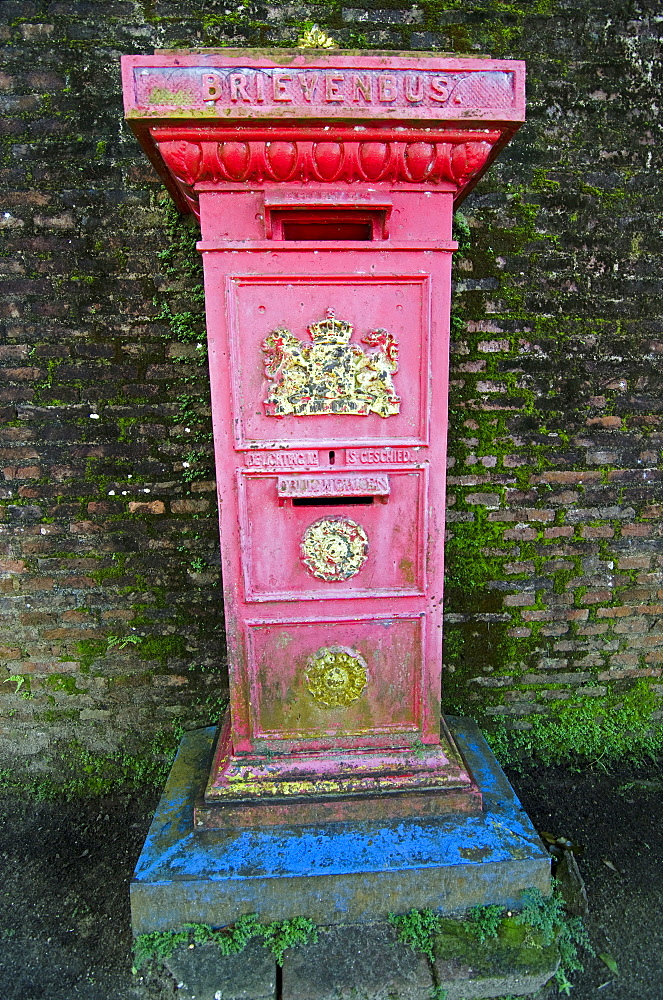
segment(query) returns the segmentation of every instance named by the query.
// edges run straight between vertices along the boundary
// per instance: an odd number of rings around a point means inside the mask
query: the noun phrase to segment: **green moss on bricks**
[[[79,661],[79,666],[82,673],[89,673],[92,664],[98,659],[102,658],[107,653],[107,640],[104,638],[100,639],[87,639],[79,641],[76,645],[76,655]]]
[[[517,763],[524,758],[536,757],[546,764],[580,758],[594,765],[607,765],[616,760],[627,758],[638,761],[650,759],[663,752],[663,726],[653,720],[653,713],[657,706],[657,699],[648,684],[640,679],[628,690],[620,694],[614,691],[603,697],[589,697],[575,692],[571,698],[552,702],[550,708],[551,716],[534,716],[528,720],[530,728],[523,730],[508,730],[502,726],[486,733],[486,738],[497,755],[506,763]]]
[[[79,709],[66,709],[48,709],[37,716],[43,721],[50,724],[57,724],[65,722],[70,722],[79,718]]]
[[[442,920],[434,945],[436,957],[445,962],[453,962],[472,968],[475,975],[498,975],[513,971],[514,966],[522,973],[535,974],[555,966],[557,959],[557,950],[554,939],[544,944],[540,936],[533,934],[514,917],[506,917],[504,909],[498,906],[499,911],[497,922],[491,922],[495,932],[483,936],[476,932],[481,930],[484,923],[483,916],[464,921]],[[489,907],[477,909],[496,909]]]
[[[195,364],[199,385],[196,393],[193,378],[188,374],[181,379],[180,388],[188,390],[177,394],[178,409],[172,414],[173,428],[173,439],[182,445],[181,462],[181,476],[186,483],[213,476],[213,459],[211,451],[210,393],[204,311],[204,292],[202,280],[202,263],[196,247],[198,234],[197,222],[181,217],[169,198],[163,207],[163,221],[170,243],[159,255],[166,277],[175,279],[172,285],[167,285],[153,301],[159,310],[155,321],[167,322],[171,336],[184,345],[195,344],[196,350],[193,358],[189,352],[174,356],[172,360],[187,365]],[[186,286],[184,292],[181,287],[183,276]]]
[[[124,746],[107,753],[91,750],[78,740],[73,740],[61,747],[54,757],[55,768],[52,775],[31,776],[13,772],[0,772],[0,789],[23,794],[40,800],[59,798],[70,800],[83,797],[93,797],[148,788],[161,789],[171,767],[179,740],[179,734],[172,730],[157,735],[144,741],[142,748],[130,750]],[[56,719],[53,709],[54,721],[64,721],[64,713],[58,711]]]
[[[78,687],[74,677],[68,674],[55,673],[48,676],[45,681],[45,686],[52,691],[57,692],[62,692],[68,695],[72,695],[85,694],[88,689]]]
[[[117,647],[123,649],[131,645],[136,651],[141,660],[157,660],[164,664],[171,658],[183,658],[186,654],[186,641],[181,635],[167,635],[163,636],[151,635],[140,636],[130,635],[126,637],[116,637],[82,640],[77,643],[77,654],[82,672],[87,673],[94,662],[104,657],[112,648]]]
[[[182,658],[186,653],[186,643],[184,637],[177,635],[167,635],[165,636],[144,636],[136,647],[140,659],[147,660],[159,660],[162,664],[172,657]]]
[[[314,922],[308,918],[297,916],[286,920],[261,923],[257,913],[240,917],[234,925],[215,930],[208,924],[185,924],[181,930],[148,933],[137,937],[134,946],[134,972],[138,971],[150,962],[165,962],[178,947],[214,944],[223,956],[241,953],[250,941],[257,939],[273,954],[278,965],[282,966],[286,949],[318,942],[318,929]]]
[[[486,581],[500,577],[505,556],[492,554],[502,550],[504,545],[503,536],[504,526],[488,520],[486,509],[477,504],[473,520],[465,522],[454,522],[452,536],[446,546],[447,568],[446,583],[448,604],[456,610],[499,610],[502,598],[485,590]],[[482,599],[491,606],[478,608],[476,603]]]

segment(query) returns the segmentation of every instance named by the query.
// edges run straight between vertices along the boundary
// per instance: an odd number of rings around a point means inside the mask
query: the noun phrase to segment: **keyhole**
[[[329,451],[329,464],[334,466],[335,462],[335,451]]]

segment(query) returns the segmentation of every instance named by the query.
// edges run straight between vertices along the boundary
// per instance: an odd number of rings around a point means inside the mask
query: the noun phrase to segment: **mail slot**
[[[453,210],[523,118],[522,64],[421,57],[301,53],[280,64],[280,55],[216,52],[124,58],[128,117],[180,206],[199,215],[204,269],[231,698],[205,794],[204,825],[224,827],[224,806],[246,803],[254,823],[257,807],[276,803],[283,822],[295,819],[304,800],[342,800],[357,815],[383,814],[401,815],[428,795],[426,813],[480,809],[480,795],[440,716],[448,366]]]
[[[358,241],[386,239],[389,235],[388,224],[392,208],[392,200],[368,195],[357,197],[356,193],[342,197],[339,191],[333,205],[328,198],[310,196],[306,198],[283,195],[277,196],[265,194],[265,235],[275,240],[302,241]]]

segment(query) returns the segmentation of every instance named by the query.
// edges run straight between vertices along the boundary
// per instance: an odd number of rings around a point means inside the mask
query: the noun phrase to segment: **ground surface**
[[[537,829],[566,836],[586,847],[578,863],[587,889],[590,911],[588,929],[597,952],[608,952],[618,962],[619,974],[616,978],[600,960],[587,958],[584,973],[571,976],[574,986],[571,996],[579,1000],[660,1000],[663,996],[663,760],[648,768],[620,768],[609,774],[587,771],[577,773],[561,768],[546,768],[508,775]]]
[[[0,997],[4,1000],[165,1000],[174,996],[171,987],[131,975],[128,886],[156,801],[155,795],[123,796],[72,803],[54,802],[31,803],[17,798],[0,799]],[[598,952],[609,952],[619,964],[618,978],[599,960],[588,959],[585,973],[573,975],[575,1000],[662,1000],[663,985],[663,762],[652,768],[621,768],[609,774],[543,767],[509,775],[536,827],[586,845],[579,864],[588,889],[590,911],[589,928]]]

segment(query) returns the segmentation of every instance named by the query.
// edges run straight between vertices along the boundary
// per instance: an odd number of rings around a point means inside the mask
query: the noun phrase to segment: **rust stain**
[[[474,848],[460,848],[458,852],[460,856],[466,860],[479,862],[485,860],[492,854],[492,849],[487,847],[482,848],[476,847]]]
[[[406,582],[413,585],[415,582],[414,566],[412,560],[404,556],[399,563],[399,568],[401,571]]]

